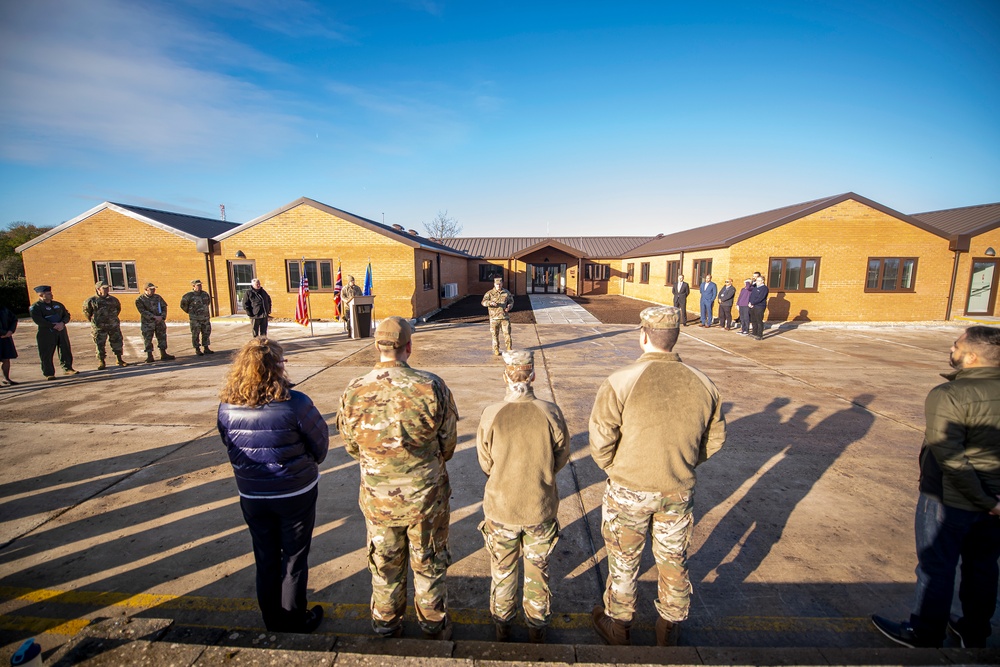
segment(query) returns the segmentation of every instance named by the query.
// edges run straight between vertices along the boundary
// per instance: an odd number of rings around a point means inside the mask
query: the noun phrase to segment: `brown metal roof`
[[[585,258],[617,258],[654,238],[650,236],[609,236],[607,237],[458,237],[441,239],[440,242],[450,247],[474,256],[490,259],[508,259],[522,254],[526,249],[536,246],[543,246],[547,243],[561,244],[576,249]]]
[[[989,204],[942,210],[913,214],[914,217],[953,236],[960,235],[975,236],[1000,226],[1000,203]]]
[[[847,200],[853,200],[893,216],[936,235],[947,238],[947,234],[928,224],[849,191],[843,194],[809,201],[710,225],[662,236],[634,249],[623,257],[640,257],[727,247],[739,242]]]

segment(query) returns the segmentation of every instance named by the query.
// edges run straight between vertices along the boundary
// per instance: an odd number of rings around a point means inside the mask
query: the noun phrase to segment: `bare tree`
[[[456,219],[448,217],[448,211],[439,211],[436,217],[429,223],[426,222],[422,223],[428,237],[434,239],[443,239],[456,237],[462,232],[462,227]]]

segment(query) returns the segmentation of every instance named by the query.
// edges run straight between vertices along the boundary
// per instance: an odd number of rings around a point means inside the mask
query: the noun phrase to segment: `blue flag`
[[[366,271],[363,289],[363,296],[372,296],[373,286],[372,267],[370,261],[367,266]]]

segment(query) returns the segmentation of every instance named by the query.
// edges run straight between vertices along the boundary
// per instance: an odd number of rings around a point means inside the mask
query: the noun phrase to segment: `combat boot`
[[[167,361],[175,360],[175,356],[168,354],[166,350],[161,348],[160,351],[160,360]]]
[[[656,645],[661,647],[672,646],[677,646],[679,631],[679,624],[662,618],[658,616],[655,626]]]
[[[150,363],[154,363],[155,359],[154,361],[153,355],[151,351],[147,351],[146,356],[145,363],[149,364]]]
[[[494,620],[496,633],[495,636],[497,642],[506,642],[510,640],[511,632],[511,624],[507,622],[503,622]]]
[[[117,354],[116,356],[117,360],[117,365],[120,367],[127,367],[128,363],[124,361],[121,355]]]
[[[203,350],[199,347],[195,347],[195,352],[197,356],[202,356],[205,354],[201,351]]]
[[[102,370],[106,369],[106,365],[105,358],[103,357],[99,357],[99,363],[97,367],[97,370]]]
[[[529,626],[528,631],[529,643],[541,644],[546,642],[546,626],[538,627],[539,628]]]
[[[214,351],[212,350],[206,345],[204,348],[204,353],[207,354],[214,354]]]
[[[617,646],[626,646],[631,645],[630,634],[630,627],[625,624],[610,617],[605,613],[605,609],[603,605],[598,605],[593,609],[592,616],[592,623],[594,628],[597,633],[607,644]]]

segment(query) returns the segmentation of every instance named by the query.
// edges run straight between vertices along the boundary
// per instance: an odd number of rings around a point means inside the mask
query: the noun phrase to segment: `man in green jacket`
[[[950,363],[957,372],[943,376],[949,381],[932,389],[925,402],[926,429],[920,456],[920,494],[916,508],[915,533],[918,564],[915,606],[908,621],[894,622],[874,614],[871,619],[878,630],[897,643],[911,647],[941,647],[948,628],[964,647],[984,647],[991,632],[991,620],[997,603],[998,563],[1000,556],[1000,378],[1000,327],[974,326],[967,329],[950,348]],[[961,559],[960,597],[963,617],[950,621],[956,569]]]
[[[696,467],[718,451],[725,441],[725,423],[719,391],[703,373],[683,363],[674,350],[684,312],[673,306],[656,306],[641,311],[639,341],[643,354],[636,362],[613,373],[599,388],[589,423],[590,450],[595,463],[609,474],[602,505],[602,533],[607,553],[609,573],[603,602],[593,610],[592,621],[596,632],[610,645],[630,645],[630,629],[636,606],[636,585],[642,552],[652,525],[652,549],[659,573],[656,630],[657,645],[668,646],[677,642],[677,624],[687,619],[692,591],[687,568],[687,550],[693,527],[693,493]]]
[[[523,608],[531,643],[543,643],[550,619],[549,558],[558,539],[559,529],[556,518],[559,502],[556,474],[568,461],[570,440],[566,423],[558,405],[535,398],[532,385],[534,379],[533,352],[529,350],[504,352],[506,393],[504,401],[487,407],[483,413],[477,433],[477,453],[480,466],[487,476],[483,504],[485,519],[480,526],[491,561],[490,605],[498,641],[508,641],[516,609],[519,561],[524,558]]]

